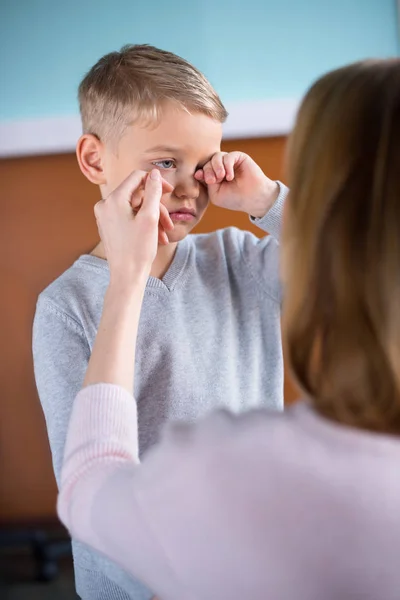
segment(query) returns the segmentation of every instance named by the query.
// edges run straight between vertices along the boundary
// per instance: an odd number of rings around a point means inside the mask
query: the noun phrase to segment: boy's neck
[[[171,243],[166,246],[159,246],[156,257],[152,265],[150,276],[155,278],[162,279],[165,274],[168,270],[173,260],[177,247],[177,243]],[[103,243],[100,241],[90,254],[106,261],[106,258]]]

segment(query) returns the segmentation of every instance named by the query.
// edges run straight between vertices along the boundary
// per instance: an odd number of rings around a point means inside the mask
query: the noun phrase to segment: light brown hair
[[[184,109],[202,113],[222,123],[227,119],[227,112],[218,95],[203,74],[187,61],[172,53],[147,45],[126,45],[118,52],[113,52],[102,57],[89,71],[79,86],[79,101],[83,128],[83,132],[93,134],[103,141],[113,138],[118,139],[123,133],[126,126],[137,121],[156,122],[161,115],[163,104],[167,101],[175,102]]]
[[[400,59],[360,62],[329,73],[314,84],[302,103],[288,149],[289,200],[285,237],[284,265],[287,277],[284,307],[284,327],[289,361],[297,383],[319,412],[336,421],[379,432],[400,433]]]

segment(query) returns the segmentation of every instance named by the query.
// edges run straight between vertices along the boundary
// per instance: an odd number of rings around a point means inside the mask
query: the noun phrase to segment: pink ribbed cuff
[[[89,462],[110,459],[123,459],[138,462],[138,436],[136,403],[133,397],[122,387],[111,384],[95,384],[82,389],[78,394],[75,400],[69,425],[65,450],[62,477],[64,482],[74,474],[81,471]]]

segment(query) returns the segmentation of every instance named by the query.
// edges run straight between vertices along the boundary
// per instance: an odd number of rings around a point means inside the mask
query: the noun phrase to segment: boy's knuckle
[[[159,215],[150,210],[142,208],[139,212],[138,215],[143,224],[151,225],[152,227],[156,222],[158,225],[159,219]]]
[[[94,213],[96,218],[98,218],[102,213],[102,212],[104,205],[104,201],[98,201],[94,206]]]

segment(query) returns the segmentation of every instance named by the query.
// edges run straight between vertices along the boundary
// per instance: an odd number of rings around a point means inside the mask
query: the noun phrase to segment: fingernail
[[[157,169],[153,169],[150,174],[150,178],[154,180],[160,180],[161,176],[160,177],[160,173]]]

